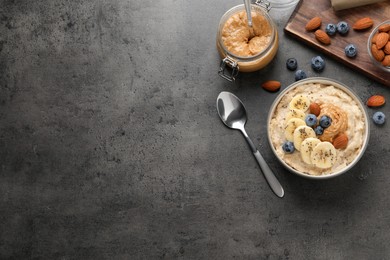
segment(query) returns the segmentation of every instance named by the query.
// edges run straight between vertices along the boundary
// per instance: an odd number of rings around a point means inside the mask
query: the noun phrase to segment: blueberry
[[[373,116],[373,120],[375,124],[381,125],[385,123],[385,118],[386,118],[384,113],[380,111],[376,112],[375,112]]]
[[[297,70],[295,73],[295,79],[296,81],[307,78],[307,76],[305,72],[306,71],[301,70]]]
[[[332,23],[328,24],[327,23],[325,30],[327,34],[331,36],[336,34],[337,30],[337,28],[335,24],[330,24]]]
[[[311,127],[317,124],[317,117],[313,114],[308,114],[305,119],[306,125]]]
[[[330,126],[332,122],[332,120],[329,116],[325,115],[323,117],[322,115],[319,121],[320,126],[324,128],[326,128]]]
[[[347,56],[352,58],[355,57],[357,54],[357,49],[354,44],[349,44],[345,47],[344,51],[345,50],[346,57]]]
[[[313,57],[311,61],[311,65],[314,70],[318,72],[322,71],[325,67],[325,62],[321,56],[315,56],[317,57]]]
[[[294,58],[291,58],[287,59],[286,63],[287,69],[291,70],[292,71],[296,70],[298,65],[297,60]]]
[[[338,23],[337,26],[337,30],[340,34],[344,35],[348,33],[349,29],[349,26],[347,22],[343,21],[342,21]]]
[[[295,149],[293,142],[289,141],[285,141],[287,142],[283,143],[282,148],[285,153],[293,153]]]
[[[319,126],[316,126],[314,130],[317,136],[318,135],[322,135],[324,131],[324,128],[322,126],[318,125]]]

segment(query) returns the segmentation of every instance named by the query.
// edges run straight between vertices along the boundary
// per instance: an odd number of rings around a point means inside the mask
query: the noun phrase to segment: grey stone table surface
[[[264,91],[259,84],[268,79],[280,80],[283,88],[294,82],[294,74],[285,68],[286,58],[296,57],[300,65],[311,76],[329,77],[347,84],[365,101],[371,94],[382,94],[390,101],[390,89],[326,57],[326,69],[319,74],[310,69],[310,59],[320,53],[283,34],[286,12],[273,13],[281,38],[277,57],[261,71],[240,75],[234,86],[217,75],[220,59],[214,44],[219,20],[226,11],[242,1],[170,0],[159,1],[91,0],[70,1],[52,0],[28,1],[0,0],[0,259],[390,259],[390,176],[389,171],[390,129],[388,123],[381,127],[371,124],[370,144],[363,158],[351,171],[337,178],[324,181],[312,181],[295,176],[284,169],[273,155],[268,144],[265,124],[268,111],[277,94]],[[231,91],[241,98],[248,110],[247,131],[284,187],[286,194],[283,199],[277,198],[270,190],[242,135],[225,127],[216,113],[216,98],[221,91]],[[390,116],[389,105],[380,109]],[[377,110],[368,109],[370,116]]]

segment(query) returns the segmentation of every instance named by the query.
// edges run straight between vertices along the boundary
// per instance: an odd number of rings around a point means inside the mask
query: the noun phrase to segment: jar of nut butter
[[[256,3],[251,5],[252,27],[248,27],[247,16],[244,5],[239,5],[232,8],[223,15],[220,21],[217,36],[217,48],[219,53],[222,58],[218,74],[222,77],[230,81],[234,81],[239,72],[251,72],[259,70],[269,64],[276,54],[278,49],[278,35],[277,28],[268,13],[270,6],[269,2],[256,0]]]

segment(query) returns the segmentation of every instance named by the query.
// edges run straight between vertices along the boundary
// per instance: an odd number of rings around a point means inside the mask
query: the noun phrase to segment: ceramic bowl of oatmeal
[[[332,79],[316,77],[297,81],[285,89],[277,96],[270,109],[267,124],[268,139],[272,150],[280,162],[290,171],[300,176],[312,179],[325,179],[338,176],[350,170],[360,159],[364,153],[368,144],[370,131],[367,111],[361,100],[349,87]]]

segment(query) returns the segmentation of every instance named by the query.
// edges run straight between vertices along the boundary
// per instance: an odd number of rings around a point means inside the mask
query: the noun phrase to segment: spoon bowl
[[[221,92],[217,99],[217,109],[219,116],[224,124],[228,127],[234,129],[240,130],[244,136],[254,155],[268,183],[275,194],[279,197],[284,197],[284,191],[282,187],[272,171],[259,152],[256,148],[252,141],[247,134],[245,130],[245,126],[247,119],[247,115],[246,110],[243,104],[239,98],[233,94],[229,92]]]
[[[223,123],[230,128],[235,129],[241,129],[246,123],[247,119],[246,110],[243,104],[232,94],[228,92],[221,92],[217,100],[217,110],[220,117]]]

